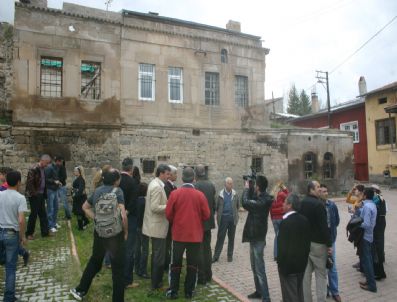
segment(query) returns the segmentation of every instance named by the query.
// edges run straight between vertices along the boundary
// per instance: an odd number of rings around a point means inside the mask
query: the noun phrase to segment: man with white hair
[[[218,230],[217,240],[216,244],[213,258],[213,262],[218,261],[222,250],[225,238],[227,232],[228,238],[228,245],[227,256],[228,262],[232,262],[233,258],[234,242],[236,227],[238,220],[238,211],[240,207],[240,200],[238,195],[233,188],[233,181],[231,177],[227,177],[225,180],[225,187],[220,192],[218,196],[216,205]]]

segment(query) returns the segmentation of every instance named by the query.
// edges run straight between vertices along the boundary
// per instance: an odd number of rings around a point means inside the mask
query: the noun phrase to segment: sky
[[[315,89],[324,107],[326,102],[326,90],[323,84],[316,84],[316,70],[329,71],[330,98],[332,104],[342,103],[355,98],[358,94],[358,81],[360,76],[365,76],[368,91],[385,85],[397,80],[397,18],[358,52],[342,65],[337,67],[397,15],[397,0],[391,0],[246,0],[242,1],[228,0],[113,0],[108,10],[117,11],[124,9],[146,13],[150,11],[159,13],[159,15],[197,22],[224,28],[229,19],[241,22],[242,32],[262,37],[263,47],[271,49],[266,59],[265,98],[285,96],[293,83],[299,91],[303,89],[309,94]],[[102,9],[106,9],[105,0],[67,0],[69,2]],[[48,0],[48,6],[61,9],[63,0]]]

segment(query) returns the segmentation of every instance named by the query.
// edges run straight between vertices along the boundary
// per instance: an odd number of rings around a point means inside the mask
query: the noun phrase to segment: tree
[[[305,90],[302,90],[300,96],[301,114],[299,115],[306,115],[312,112],[311,102],[308,95],[306,94]]]
[[[310,99],[308,95],[306,94],[305,90],[301,90],[301,92],[298,96],[298,91],[295,86],[296,85],[292,85],[288,95],[288,107],[287,112],[291,114],[295,114],[300,116],[308,114],[312,112]]]
[[[296,88],[295,85],[292,85],[288,95],[288,107],[287,112],[291,114],[301,115],[299,114],[300,110],[300,101],[298,93]]]

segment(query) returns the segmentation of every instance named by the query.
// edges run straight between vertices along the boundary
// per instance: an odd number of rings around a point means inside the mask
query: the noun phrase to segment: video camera
[[[250,170],[251,168],[251,173],[246,175],[243,175],[243,180],[249,182],[249,193],[248,195],[249,199],[256,199],[255,189],[256,177],[256,171],[251,165]]]

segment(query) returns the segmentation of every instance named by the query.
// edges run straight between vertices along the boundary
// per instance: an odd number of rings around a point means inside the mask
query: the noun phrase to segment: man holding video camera
[[[265,176],[260,175],[256,177],[255,192],[255,197],[250,198],[249,194],[250,184],[254,180],[246,179],[245,182],[245,187],[242,200],[242,206],[248,211],[248,215],[246,221],[243,232],[243,242],[250,242],[250,256],[251,266],[254,278],[255,286],[255,292],[247,296],[250,298],[260,298],[264,302],[270,302],[270,297],[265,269],[264,256],[264,249],[266,244],[267,224],[269,212],[273,199],[273,197],[266,192],[268,182]]]

